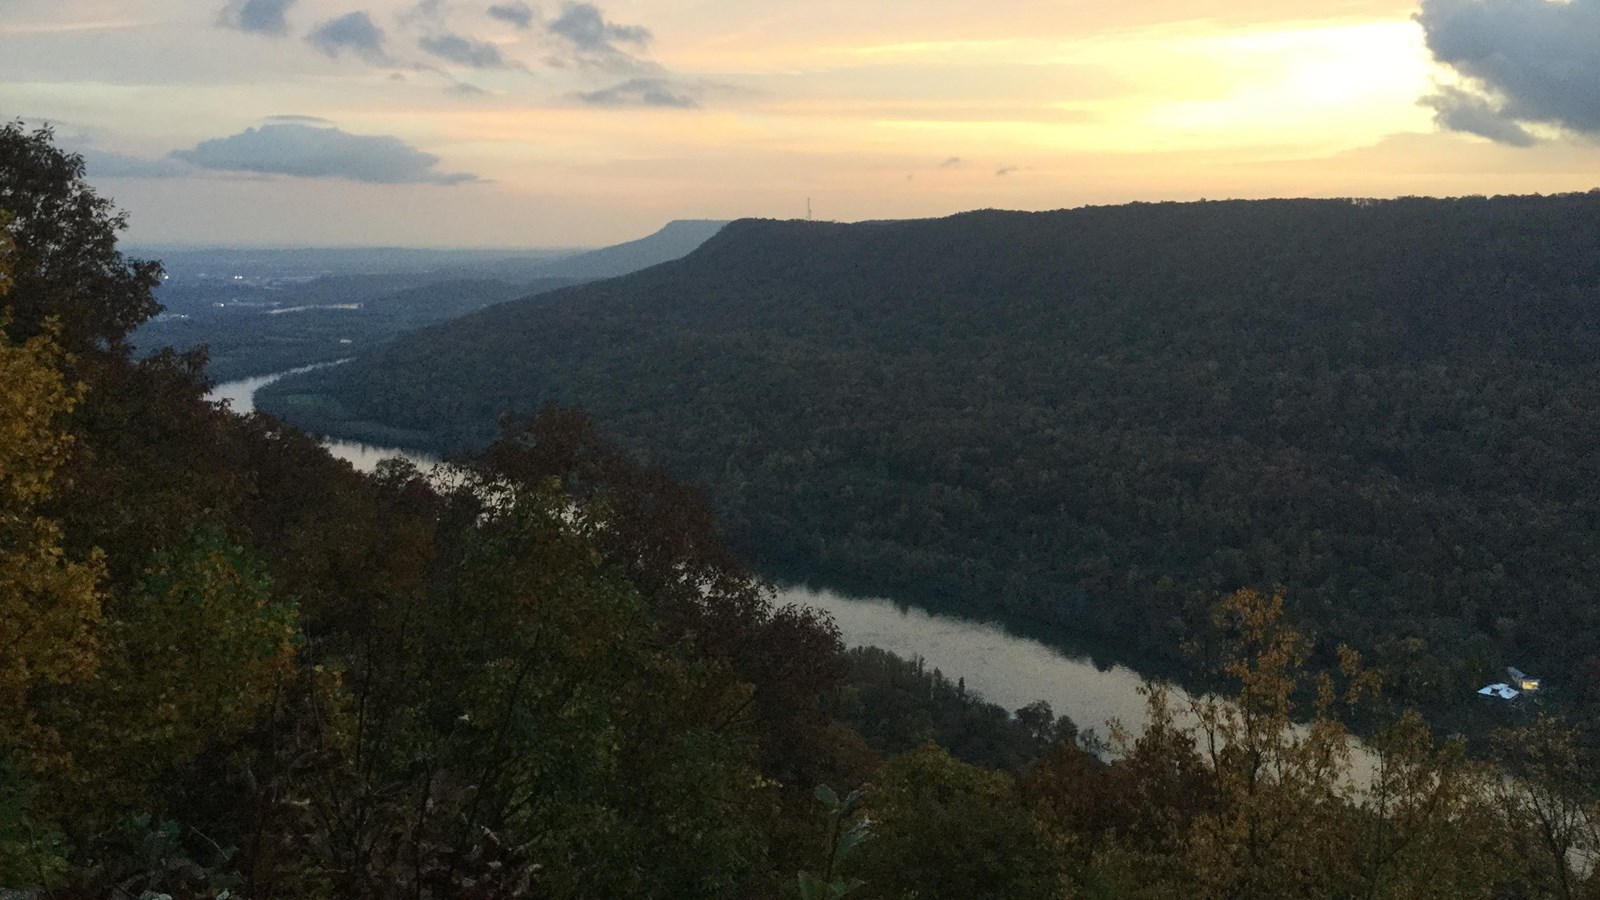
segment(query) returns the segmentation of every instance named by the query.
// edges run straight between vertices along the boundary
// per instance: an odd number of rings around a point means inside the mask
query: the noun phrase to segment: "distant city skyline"
[[[1053,0],[951,0],[781,3],[776,0],[609,0],[537,4],[508,0],[4,0],[0,25],[0,115],[55,127],[60,145],[85,154],[92,183],[131,214],[127,241],[146,245],[498,247],[600,246],[644,236],[671,219],[802,218],[849,220],[938,216],[975,208],[1043,209],[1166,199],[1551,193],[1600,187],[1600,0],[1304,0],[1144,0],[1114,4]]]

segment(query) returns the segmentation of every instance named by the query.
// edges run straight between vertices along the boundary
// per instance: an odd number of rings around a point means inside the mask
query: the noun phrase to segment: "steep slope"
[[[676,220],[668,223],[659,230],[643,238],[578,254],[552,262],[539,264],[529,270],[531,274],[547,278],[568,278],[586,280],[614,277],[683,257],[693,251],[714,235],[727,223],[723,221],[697,220]]]
[[[767,564],[974,608],[997,608],[1171,653],[1197,629],[1208,598],[1239,585],[1288,586],[1293,612],[1328,638],[1355,641],[1394,669],[1400,690],[1424,701],[1450,701],[1508,662],[1573,671],[1600,666],[1600,610],[1583,598],[1600,593],[1600,261],[1600,193],[1547,198],[1160,204],[1042,213],[977,212],[940,220],[859,224],[737,221],[687,258],[625,277],[500,306],[406,337],[358,364],[275,386],[268,408],[325,431],[366,420],[411,429],[419,444],[481,444],[501,412],[530,413],[550,400],[584,407],[621,438],[707,486],[738,540]]]

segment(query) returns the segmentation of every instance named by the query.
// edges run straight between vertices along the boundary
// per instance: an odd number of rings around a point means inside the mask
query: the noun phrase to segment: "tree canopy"
[[[12,216],[7,228],[14,243],[14,291],[9,303],[13,311],[7,331],[14,338],[26,338],[40,332],[47,317],[59,323],[58,339],[69,352],[120,341],[127,333],[159,311],[151,291],[161,279],[159,263],[127,260],[116,248],[117,234],[126,227],[126,217],[84,183],[83,157],[57,149],[49,125],[29,132],[19,120],[0,125],[0,207]]]

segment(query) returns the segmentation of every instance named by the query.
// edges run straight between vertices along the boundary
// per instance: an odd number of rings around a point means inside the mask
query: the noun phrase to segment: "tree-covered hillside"
[[[412,430],[417,446],[482,445],[504,411],[527,414],[552,401],[584,407],[609,431],[707,488],[739,543],[767,564],[966,607],[994,607],[1136,642],[1147,652],[1176,652],[1210,597],[1242,586],[1286,585],[1299,622],[1366,648],[1393,670],[1409,697],[1431,703],[1462,697],[1506,663],[1538,671],[1574,700],[1600,684],[1600,454],[1600,193],[1553,197],[1145,204],[1045,213],[977,212],[939,220],[857,224],[734,222],[690,257],[627,277],[505,305],[405,337],[358,364],[279,383],[261,395],[264,407],[311,427],[339,434],[371,421]]]

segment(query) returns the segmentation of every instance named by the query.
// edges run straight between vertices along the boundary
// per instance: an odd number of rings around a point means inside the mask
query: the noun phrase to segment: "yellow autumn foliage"
[[[99,554],[75,560],[63,551],[60,524],[38,514],[39,505],[51,496],[56,472],[70,450],[72,439],[60,422],[79,400],[82,386],[69,384],[61,372],[62,354],[49,331],[18,345],[0,338],[0,753],[13,752],[26,761],[47,752],[50,737],[36,728],[29,706],[30,695],[41,686],[76,681],[92,674],[96,663],[94,627],[100,616],[99,584],[104,574]],[[10,283],[9,240],[0,221],[0,297]],[[0,309],[0,335],[7,315]]]
[[[94,677],[61,694],[51,713],[75,747],[75,771],[67,805],[89,809],[139,803],[153,779],[193,758],[210,744],[234,740],[269,707],[278,688],[292,671],[299,622],[294,602],[274,595],[271,580],[259,561],[217,529],[201,528],[184,545],[157,553],[140,582],[108,601],[101,631],[100,666]]]

